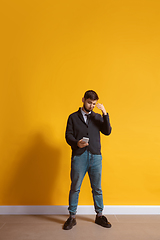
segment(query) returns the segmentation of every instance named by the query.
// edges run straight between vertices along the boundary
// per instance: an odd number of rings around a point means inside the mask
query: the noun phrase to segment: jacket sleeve
[[[107,115],[103,115],[103,117],[101,117],[100,131],[105,135],[110,135],[112,130],[110,123],[109,116],[108,112]]]
[[[71,147],[73,149],[78,149],[77,142],[79,142],[75,139],[74,135],[73,122],[71,115],[70,115],[68,119],[67,124],[65,136],[67,142]]]

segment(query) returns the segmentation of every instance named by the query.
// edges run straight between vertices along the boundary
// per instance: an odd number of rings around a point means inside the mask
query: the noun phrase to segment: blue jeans
[[[84,177],[87,171],[89,176],[91,185],[94,203],[94,205],[96,213],[98,213],[102,212],[103,208],[103,199],[101,187],[101,182],[102,162],[102,156],[100,155],[91,154],[90,152],[86,150],[82,155],[76,156],[73,157],[71,163],[71,187],[69,195],[69,207],[68,209],[71,215],[75,215],[76,213],[78,203],[78,199],[81,186]]]

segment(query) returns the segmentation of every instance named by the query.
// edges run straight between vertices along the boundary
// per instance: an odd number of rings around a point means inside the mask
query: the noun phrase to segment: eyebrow
[[[89,100],[88,102],[91,103],[96,104],[96,103]]]

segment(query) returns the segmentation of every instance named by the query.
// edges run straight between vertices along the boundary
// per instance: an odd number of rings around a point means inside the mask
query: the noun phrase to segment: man
[[[96,218],[94,222],[104,227],[110,228],[111,226],[106,217],[102,215],[103,207],[103,200],[101,186],[101,180],[102,160],[101,151],[100,136],[100,132],[108,136],[111,132],[111,128],[109,120],[109,116],[105,109],[103,105],[97,102],[99,98],[96,92],[91,90],[85,92],[83,99],[82,97],[83,107],[78,109],[78,111],[71,114],[68,119],[66,130],[66,139],[67,143],[71,146],[72,150],[71,167],[71,186],[69,196],[69,209],[70,216],[64,224],[63,229],[68,230],[72,228],[76,223],[76,212],[78,203],[78,199],[81,185],[86,172],[88,172],[91,184],[94,203],[95,211],[97,213]],[[96,105],[102,112],[102,116],[92,111]]]

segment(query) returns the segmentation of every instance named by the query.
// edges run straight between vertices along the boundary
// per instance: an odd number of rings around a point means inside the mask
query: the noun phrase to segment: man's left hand
[[[107,113],[104,106],[102,105],[104,104],[97,103],[96,105],[98,109],[100,109],[102,111],[103,115],[106,115]]]

